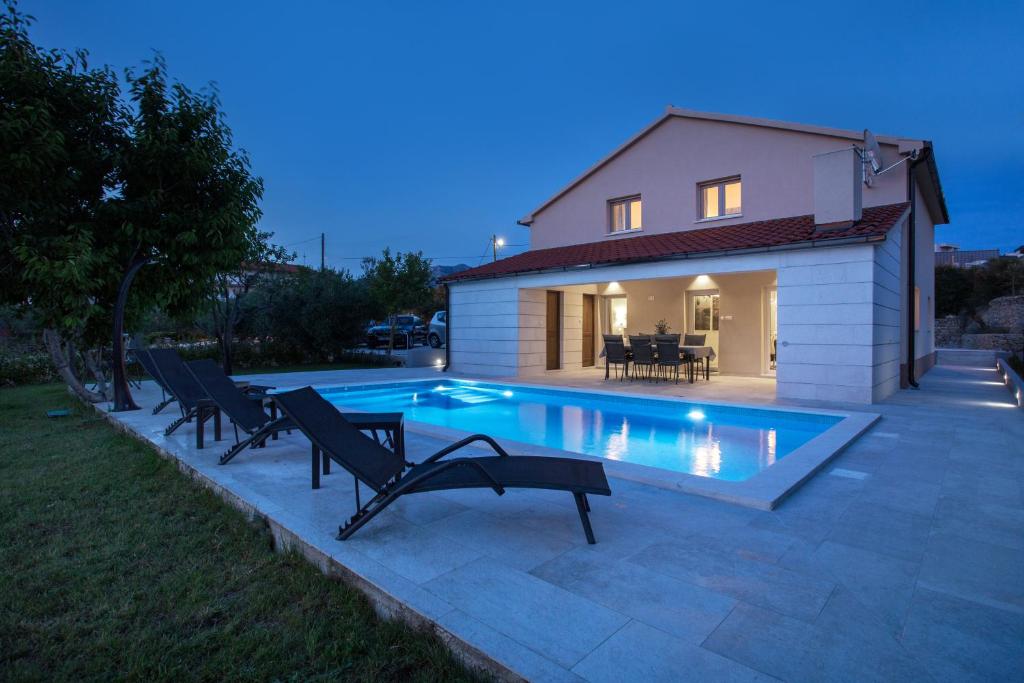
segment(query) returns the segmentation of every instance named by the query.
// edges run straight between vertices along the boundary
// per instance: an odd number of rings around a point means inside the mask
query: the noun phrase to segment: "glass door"
[[[609,322],[609,333],[621,336],[625,336],[627,328],[627,298],[623,296],[607,297],[608,313],[607,319]]]
[[[777,287],[767,287],[764,294],[765,309],[764,316],[764,346],[763,369],[764,374],[773,376],[776,374],[777,362],[778,330],[777,299]]]
[[[718,291],[705,291],[690,293],[690,308],[691,314],[689,321],[690,334],[701,335],[705,336],[705,345],[712,347],[716,355],[716,360],[712,364],[714,368],[718,366],[717,358],[719,351],[720,296]]]

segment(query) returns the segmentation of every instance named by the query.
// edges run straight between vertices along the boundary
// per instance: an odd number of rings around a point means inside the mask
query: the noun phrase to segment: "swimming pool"
[[[757,475],[838,423],[842,418],[835,415],[699,403],[461,380],[435,380],[324,388],[318,391],[335,405],[365,411],[403,411],[407,420],[468,432],[480,432],[505,439],[718,480],[740,482]]]

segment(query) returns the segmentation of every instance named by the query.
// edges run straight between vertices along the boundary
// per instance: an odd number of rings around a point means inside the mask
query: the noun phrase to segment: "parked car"
[[[395,316],[394,343],[395,348],[426,343],[427,339],[427,328],[422,319],[414,315],[408,314]],[[380,346],[388,346],[391,329],[390,320],[369,327],[367,331],[367,344],[371,349]]]
[[[433,348],[440,348],[447,343],[446,320],[446,311],[438,311],[433,316],[429,324],[428,341],[429,345]]]

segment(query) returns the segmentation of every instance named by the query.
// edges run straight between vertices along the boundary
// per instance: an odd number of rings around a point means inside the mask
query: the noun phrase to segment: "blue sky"
[[[1014,249],[1024,238],[1024,2],[698,3],[282,2],[22,0],[22,10],[37,17],[33,38],[45,46],[87,48],[94,62],[121,68],[138,65],[156,49],[165,54],[172,76],[195,88],[215,81],[237,143],[249,153],[266,186],[263,225],[310,262],[319,261],[319,244],[304,241],[326,232],[329,264],[358,270],[358,258],[391,248],[421,251],[443,264],[478,263],[493,232],[515,245],[527,243],[528,233],[514,221],[661,113],[667,104],[707,111],[743,114],[933,140],[952,220],[937,237],[970,248]]]

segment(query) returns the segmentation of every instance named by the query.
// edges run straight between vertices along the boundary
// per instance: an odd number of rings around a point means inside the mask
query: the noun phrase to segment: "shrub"
[[[45,383],[53,381],[58,377],[48,354],[34,351],[13,352],[8,350],[0,349],[0,386],[15,386],[19,385]]]

